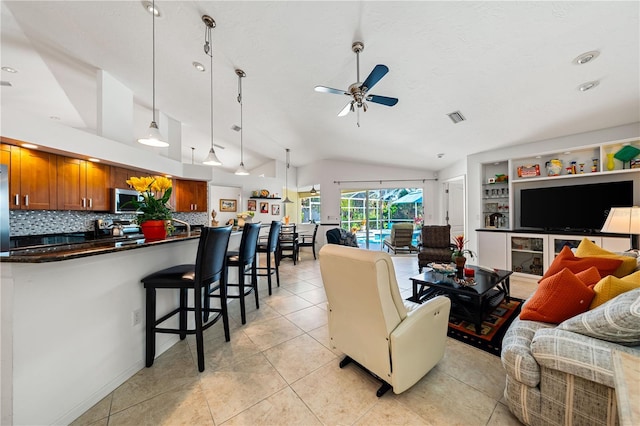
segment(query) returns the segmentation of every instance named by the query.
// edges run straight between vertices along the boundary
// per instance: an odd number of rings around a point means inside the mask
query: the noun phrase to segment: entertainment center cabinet
[[[607,250],[615,252],[621,252],[630,249],[630,238],[610,235],[602,235],[546,233],[539,231],[525,231],[521,230],[513,231],[497,229],[478,229],[478,264],[499,269],[511,270],[518,276],[539,279],[549,267],[555,257],[562,249],[565,244],[574,249],[586,237],[599,246]]]
[[[632,205],[640,205],[640,168],[636,161],[633,169],[629,160],[624,162],[614,157],[618,153],[634,153],[640,150],[640,140],[634,138],[521,157],[481,164],[481,193],[482,228],[477,229],[478,243],[478,264],[500,269],[512,270],[518,276],[539,279],[565,244],[574,247],[586,236],[596,244],[610,251],[624,251],[630,248],[629,236],[597,233],[597,229],[578,229],[570,223],[566,223],[563,230],[548,230],[542,227],[523,227],[521,220],[522,190],[528,190],[525,195],[535,193],[539,189],[565,187],[569,198],[572,186],[589,188],[626,181],[633,181]],[[592,196],[580,202],[547,203],[539,206],[541,215],[552,216],[561,209],[571,209],[577,215],[592,204],[596,204]],[[561,188],[549,191],[562,192]]]

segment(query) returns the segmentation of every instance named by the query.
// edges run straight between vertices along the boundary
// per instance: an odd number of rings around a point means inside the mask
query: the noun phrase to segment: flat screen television
[[[619,181],[603,183],[563,186],[529,189],[523,189],[520,193],[520,227],[548,230],[600,231],[611,207],[628,207],[633,205],[634,181]]]

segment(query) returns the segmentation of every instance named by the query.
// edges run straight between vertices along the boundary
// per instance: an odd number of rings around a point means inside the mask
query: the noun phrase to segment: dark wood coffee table
[[[510,277],[512,271],[496,269],[490,272],[472,265],[466,267],[474,270],[476,284],[472,286],[464,286],[456,283],[453,276],[437,272],[428,267],[425,272],[410,278],[413,286],[413,294],[409,300],[419,303],[438,295],[444,295],[450,298],[452,303],[451,316],[474,323],[477,335],[481,333],[482,323],[484,316],[500,304],[504,298],[510,301]]]

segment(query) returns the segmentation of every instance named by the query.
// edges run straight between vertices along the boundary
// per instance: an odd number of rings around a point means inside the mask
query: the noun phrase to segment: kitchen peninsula
[[[140,278],[167,266],[195,262],[199,235],[188,236],[184,234],[154,242],[115,247],[114,243],[89,243],[37,249],[15,250],[10,256],[2,258],[2,331],[1,336],[3,397],[12,388],[14,424],[68,424],[138,371],[144,367],[144,352],[145,332],[144,326],[145,294]],[[177,292],[158,292],[157,312],[168,311],[177,303]],[[158,335],[156,354],[161,354],[179,340],[177,335]],[[239,246],[241,232],[233,232],[229,245],[231,249]]]

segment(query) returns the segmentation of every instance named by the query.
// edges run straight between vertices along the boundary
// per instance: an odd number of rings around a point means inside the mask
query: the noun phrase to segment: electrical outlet
[[[137,310],[132,311],[132,326],[135,326],[141,324],[142,319],[141,316],[141,310],[139,309],[135,309]]]

